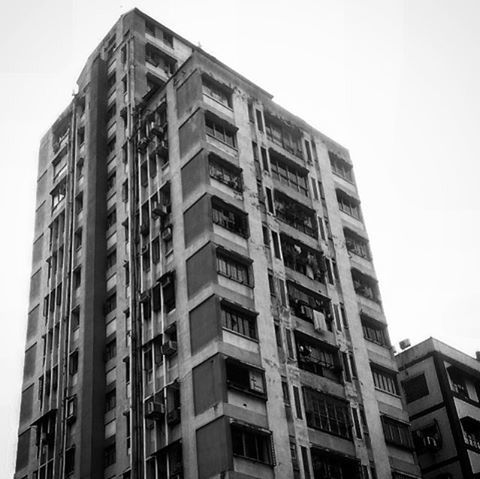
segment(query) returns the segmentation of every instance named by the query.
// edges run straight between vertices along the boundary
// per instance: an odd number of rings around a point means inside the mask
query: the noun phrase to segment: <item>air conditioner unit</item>
[[[175,408],[167,413],[167,423],[170,424],[175,424],[179,422],[180,420],[180,408]]]
[[[165,132],[163,127],[159,125],[152,121],[150,124],[150,132],[160,137],[164,135]]]
[[[177,342],[175,341],[165,341],[161,346],[161,353],[165,356],[170,356],[176,353],[177,351]]]
[[[162,240],[167,241],[169,241],[172,237],[172,226],[168,226],[164,229],[163,229],[161,234]]]
[[[152,207],[152,216],[157,217],[164,217],[168,215],[168,206],[166,205],[161,205],[157,203],[155,203]]]
[[[183,477],[182,473],[175,473],[171,475],[170,474],[170,479],[183,479]]]
[[[150,295],[149,291],[145,291],[141,293],[140,292],[139,298],[139,302],[141,303],[145,303],[149,301],[150,299]]]
[[[314,327],[315,331],[322,333],[326,331],[327,330],[325,316],[323,313],[316,310],[313,310],[313,317]]]
[[[164,404],[158,401],[155,401],[153,397],[148,399],[145,403],[145,417],[155,419],[160,419],[165,413],[165,408]]]

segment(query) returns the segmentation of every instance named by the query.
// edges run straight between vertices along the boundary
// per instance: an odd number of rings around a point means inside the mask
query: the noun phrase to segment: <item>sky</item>
[[[0,214],[2,230],[0,237],[0,311],[4,334],[0,334],[0,373],[3,384],[0,401],[0,477],[11,477],[14,469],[31,262],[37,158],[40,138],[71,99],[77,78],[88,56],[121,14],[135,6],[202,48],[274,95],[275,101],[350,150],[384,305],[393,344],[408,337],[413,344],[433,336],[473,356],[480,347],[480,325],[478,318],[480,255],[480,144],[477,140],[480,124],[480,2],[473,0],[252,0],[233,1],[207,0],[122,1],[108,0],[29,0],[3,5],[0,21],[0,139],[3,157],[0,161]]]

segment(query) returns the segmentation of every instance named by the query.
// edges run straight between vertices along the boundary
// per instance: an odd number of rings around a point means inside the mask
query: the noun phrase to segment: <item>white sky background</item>
[[[38,145],[41,137],[69,102],[76,80],[87,57],[122,13],[136,6],[208,52],[274,95],[277,102],[350,150],[393,343],[408,337],[414,343],[433,336],[472,355],[480,347],[478,309],[480,177],[478,132],[480,124],[480,2],[473,0],[297,0],[231,1],[211,0],[117,1],[113,0],[41,1],[11,2],[3,6],[0,21],[0,141],[3,150],[0,162],[0,206],[1,210],[0,261],[0,312],[3,328],[0,337],[0,451],[0,477],[13,476],[28,302]]]

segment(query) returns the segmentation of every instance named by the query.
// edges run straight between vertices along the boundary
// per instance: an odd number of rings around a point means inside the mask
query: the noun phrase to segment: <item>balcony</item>
[[[293,200],[275,189],[275,210],[277,218],[281,221],[301,232],[313,238],[317,238],[317,229],[314,211]]]

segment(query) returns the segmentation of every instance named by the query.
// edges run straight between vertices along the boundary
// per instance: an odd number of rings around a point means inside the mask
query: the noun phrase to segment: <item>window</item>
[[[81,269],[79,266],[73,273],[73,287],[75,290],[79,288],[81,285]]]
[[[116,212],[115,205],[111,210],[107,212],[106,225],[107,230],[112,227],[116,224]]]
[[[368,241],[352,231],[348,229],[344,229],[345,241],[347,250],[351,253],[361,257],[367,260],[371,260],[370,249],[369,251]]]
[[[291,405],[290,401],[290,397],[288,385],[286,381],[282,381],[282,389],[283,401],[285,406],[289,406]]]
[[[269,172],[268,158],[267,151],[264,147],[261,147],[260,150],[261,150],[261,154],[263,169],[267,172]]]
[[[115,408],[116,406],[116,389],[113,389],[106,394],[105,399],[105,412],[107,412]]]
[[[268,139],[289,152],[303,159],[303,154],[301,140],[301,132],[297,129],[288,125],[279,119],[265,113],[265,128]]]
[[[356,269],[351,269],[352,278],[353,282],[356,293],[370,300],[375,302],[380,303],[380,300],[377,282],[375,279],[363,273]]]
[[[281,237],[281,242],[284,262],[285,266],[308,277],[310,279],[324,283],[326,270],[325,265],[325,260],[323,255],[294,239],[282,234]]]
[[[154,264],[157,264],[160,260],[160,241],[158,237],[152,241],[152,260]]]
[[[311,452],[313,471],[313,478],[320,478],[343,479],[361,479],[360,464],[358,460],[350,459],[340,454],[336,454],[330,450],[322,450],[318,448],[312,448]]]
[[[231,109],[232,107],[232,98],[231,91],[217,82],[213,80],[208,77],[204,76],[202,79],[203,93],[216,101]]]
[[[361,221],[360,204],[358,200],[348,195],[341,190],[337,190],[337,199],[340,210],[345,213]]]
[[[163,304],[166,313],[168,313],[175,309],[176,305],[175,292],[175,279],[174,272],[169,272],[164,275],[161,279],[162,288]]]
[[[398,387],[397,382],[397,373],[393,372],[372,364],[371,367],[375,388],[388,393],[396,395],[399,395]]]
[[[148,42],[145,47],[145,61],[156,68],[162,69],[167,77],[175,72],[176,68],[176,60],[169,55],[163,52],[155,47]]]
[[[212,217],[213,223],[239,235],[244,237],[248,237],[248,222],[247,215],[239,210],[237,210],[216,198],[212,198]]]
[[[346,161],[341,158],[333,152],[329,151],[328,153],[332,170],[333,173],[341,177],[351,183],[353,183],[352,166]]]
[[[78,351],[75,351],[70,354],[69,359],[69,374],[72,376],[78,373],[78,368],[79,362]]]
[[[111,120],[115,119],[116,113],[116,104],[114,104],[107,110],[106,115],[106,121],[108,124]]]
[[[246,264],[235,260],[228,256],[220,254],[217,254],[217,272],[221,275],[226,277],[236,282],[249,286],[251,286],[249,266]]]
[[[74,473],[75,467],[75,448],[74,446],[69,448],[65,451],[65,477],[67,477],[72,474]]]
[[[75,201],[75,210],[77,214],[83,211],[83,192],[81,192],[76,196]]]
[[[273,465],[273,448],[270,434],[253,427],[246,427],[235,423],[231,424],[232,446],[233,454],[239,456],[267,464]]]
[[[256,109],[256,116],[258,129],[261,133],[262,132],[264,131],[264,127],[263,122],[262,113],[260,110]]]
[[[299,368],[310,372],[333,380],[339,383],[341,375],[341,370],[339,366],[336,349],[307,336],[296,332],[295,335],[297,350],[297,356]]]
[[[67,182],[63,181],[61,183],[56,186],[53,190],[51,194],[52,200],[52,209],[55,209],[64,199],[66,195],[66,183]]]
[[[114,292],[108,296],[104,306],[104,314],[108,314],[112,312],[116,309],[116,304],[117,300],[116,296],[116,292]]]
[[[437,421],[433,419],[433,422],[413,432],[413,438],[416,451],[419,454],[432,452],[436,452],[441,448],[442,444],[442,439],[440,430]]]
[[[116,249],[111,250],[113,251],[108,252],[106,260],[106,266],[107,270],[115,266],[117,259],[117,254]]]
[[[80,228],[76,230],[74,234],[74,246],[75,250],[77,250],[81,248],[82,244],[82,228]]]
[[[281,259],[280,244],[278,235],[276,232],[272,231],[272,237],[274,248],[275,257],[279,259]]]
[[[239,192],[243,191],[242,190],[242,183],[241,172],[231,165],[228,164],[215,155],[210,153],[209,158],[209,176],[214,179],[219,181],[224,184]]]
[[[152,22],[148,21],[146,21],[145,24],[145,33],[151,35],[151,36],[155,36],[155,26]]]
[[[230,307],[223,303],[221,307],[222,313],[222,326],[227,329],[252,339],[257,339],[256,322],[256,316],[239,309]]]
[[[252,368],[236,360],[227,357],[226,362],[226,374],[227,384],[231,387],[250,393],[264,397],[266,396],[264,373],[260,370]]]
[[[452,389],[459,395],[463,397],[469,398],[468,390],[466,384],[466,379],[464,375],[461,371],[453,367],[449,367],[448,371],[452,385]]]
[[[107,148],[107,155],[110,155],[115,153],[116,147],[116,138],[114,135],[114,137],[109,140],[108,139]]]
[[[409,449],[413,449],[413,445],[409,425],[405,423],[396,420],[387,416],[382,416],[382,420],[384,433],[386,442],[393,444],[397,446],[402,447]]]
[[[307,175],[306,171],[302,170],[291,162],[277,154],[272,150],[270,150],[270,160],[272,177],[282,183],[292,188],[307,197],[309,196],[308,191]]]
[[[410,403],[425,396],[429,394],[429,391],[424,373],[409,379],[402,382],[402,385],[404,390],[407,403]]]
[[[477,451],[480,452],[480,422],[472,417],[468,416],[462,418],[461,421],[464,434],[465,443],[470,446]]]
[[[53,170],[54,182],[67,168],[67,157],[66,155],[58,158],[53,162]]]
[[[106,186],[107,188],[107,192],[115,188],[116,178],[116,172],[112,172],[108,177]]]
[[[115,443],[113,443],[105,448],[104,453],[104,466],[107,467],[111,466],[111,465],[115,464],[116,460],[116,448]]]
[[[347,402],[329,395],[317,391],[309,388],[304,387],[303,390],[307,423],[309,427],[319,429],[325,432],[348,439],[352,439],[351,426],[351,421],[349,407]]]
[[[296,415],[298,419],[303,419],[301,405],[299,390],[296,386],[293,386],[294,399],[295,405]]]
[[[361,312],[361,320],[364,338],[369,341],[379,344],[379,345],[389,347],[389,343],[386,330],[386,325],[368,316]]]
[[[315,323],[315,317],[320,324],[325,320],[327,329],[331,331],[333,318],[330,299],[312,291],[302,287],[295,283],[288,281],[287,284],[288,295],[291,312],[296,316],[308,322]]]
[[[276,214],[279,220],[302,232],[309,236],[316,238],[317,234],[315,223],[315,217],[312,211],[287,196],[275,191],[275,206]]]
[[[114,339],[108,343],[105,348],[105,361],[107,361],[111,360],[115,358],[117,353],[117,348],[116,339]]]
[[[235,134],[234,127],[227,125],[219,120],[215,120],[211,117],[205,117],[206,134],[224,143],[233,148],[236,148],[236,139]]]
[[[173,37],[171,34],[164,31],[163,34],[163,43],[172,48],[173,48]]]

